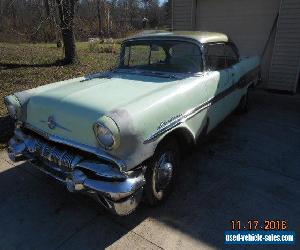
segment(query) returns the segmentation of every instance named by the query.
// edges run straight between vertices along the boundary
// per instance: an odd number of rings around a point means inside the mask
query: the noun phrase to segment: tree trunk
[[[59,12],[60,22],[61,29],[64,47],[64,52],[65,56],[64,61],[67,64],[72,64],[78,61],[77,55],[76,52],[76,48],[74,30],[74,22],[75,4],[77,0],[56,0]]]
[[[98,26],[98,36],[101,37],[102,37],[103,34],[102,23],[101,6],[102,8],[100,0],[97,0],[97,10]]]
[[[4,28],[4,23],[3,25],[4,17],[3,19],[4,9],[4,5],[5,7],[4,1],[0,1],[0,31],[1,33]]]
[[[72,27],[70,27],[70,28],[62,30],[62,34],[64,47],[64,51],[65,55],[64,62],[68,64],[72,64],[78,61],[77,55],[76,52],[76,48],[74,32]]]

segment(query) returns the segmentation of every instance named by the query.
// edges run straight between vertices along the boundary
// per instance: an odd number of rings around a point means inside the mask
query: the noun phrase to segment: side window
[[[144,65],[148,65],[150,47],[148,46],[150,45],[137,45],[135,46],[130,47],[130,56],[128,59],[128,66],[133,66]]]
[[[239,57],[234,48],[229,44],[225,44],[224,48],[225,52],[226,60],[226,65],[227,67],[231,67],[233,65],[238,63],[239,59]]]
[[[197,72],[202,71],[202,66],[203,68],[202,61],[201,52],[199,48],[193,44],[189,43],[179,43],[174,45],[174,46],[170,48],[169,53],[171,57],[169,62],[173,65],[171,66],[177,67],[183,69],[188,72]]]
[[[166,54],[162,47],[155,45],[145,45],[139,44],[141,45],[136,45],[128,47],[125,48],[124,59],[124,65],[128,67],[131,66],[151,65],[160,63],[165,62],[166,58]]]
[[[166,54],[164,50],[161,46],[155,45],[153,44],[151,47],[151,51],[150,64],[155,64],[165,62],[166,58]]]
[[[206,65],[208,69],[213,70],[220,70],[225,68],[226,66],[226,61],[224,49],[224,44],[222,43],[218,43],[214,44],[207,44],[205,48],[205,55]]]

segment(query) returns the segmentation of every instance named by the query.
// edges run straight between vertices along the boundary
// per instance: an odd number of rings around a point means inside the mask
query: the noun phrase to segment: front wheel
[[[149,205],[154,206],[160,205],[161,203],[165,201],[170,194],[175,180],[176,174],[180,160],[180,152],[178,144],[176,140],[172,139],[162,144],[154,155],[150,162],[145,174],[146,181],[145,190],[145,200]]]

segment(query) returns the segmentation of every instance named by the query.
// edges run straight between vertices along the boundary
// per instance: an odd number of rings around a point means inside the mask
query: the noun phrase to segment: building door
[[[194,30],[202,30],[223,32],[230,36],[237,45],[240,52],[241,56],[262,55],[271,31],[279,11],[280,4],[280,0],[225,0],[196,0],[194,11],[195,19]],[[270,63],[275,34],[271,34],[272,38],[269,43],[262,64],[263,71],[262,74],[263,80],[268,80],[268,71]]]

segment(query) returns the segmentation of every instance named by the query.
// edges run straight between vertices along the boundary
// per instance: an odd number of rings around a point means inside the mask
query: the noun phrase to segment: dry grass
[[[6,139],[10,129],[11,123],[6,117],[7,113],[3,100],[4,97],[12,93],[32,88],[49,83],[80,76],[95,72],[107,70],[115,66],[117,61],[118,53],[108,53],[112,50],[106,49],[109,45],[105,44],[105,48],[100,48],[98,45],[97,50],[91,50],[88,43],[77,43],[77,50],[80,63],[73,65],[65,66],[57,64],[57,60],[61,60],[63,57],[63,50],[55,47],[57,46],[53,44],[14,44],[0,43],[0,147]],[[117,52],[120,46],[119,44],[113,44],[114,48]]]

